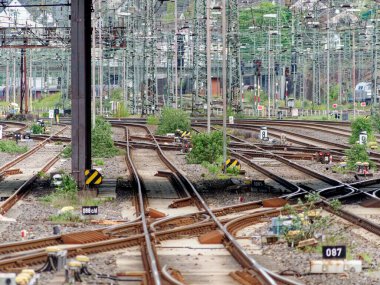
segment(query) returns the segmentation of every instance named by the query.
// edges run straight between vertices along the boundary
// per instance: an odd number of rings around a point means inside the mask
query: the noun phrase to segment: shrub
[[[223,155],[223,136],[222,132],[218,131],[214,131],[209,134],[207,133],[203,133],[195,134],[192,138],[192,148],[191,152],[187,156],[188,162],[198,164],[205,162],[212,163],[216,162],[219,157]]]
[[[27,147],[25,146],[21,146],[17,145],[15,141],[4,140],[0,140],[0,152],[2,152],[14,154],[19,153],[23,153],[27,151]]]
[[[151,115],[147,117],[147,124],[150,125],[158,125],[160,120],[159,117],[152,115]]]
[[[38,124],[34,124],[31,126],[31,130],[32,134],[42,134],[44,132],[44,128]]]
[[[95,127],[92,131],[92,157],[103,158],[107,158],[112,157],[119,153],[117,148],[114,145],[112,134],[111,125],[106,121],[102,118],[96,118],[96,123]],[[72,154],[72,146],[66,146],[61,155],[65,158],[70,158]]]
[[[157,134],[160,134],[173,133],[178,129],[182,130],[183,131],[188,131],[190,128],[190,118],[188,114],[184,111],[180,109],[166,108],[165,107],[162,111],[157,132]]]
[[[95,127],[92,131],[92,156],[100,158],[107,157],[112,157],[116,155],[118,151],[114,144],[112,136],[111,124],[102,118],[98,117],[96,120]]]
[[[375,140],[374,135],[374,133],[372,127],[372,123],[370,119],[365,117],[358,117],[351,123],[352,134],[349,140],[350,145],[351,144],[355,144],[359,139],[360,132],[365,131],[367,132],[368,137],[368,141],[372,141]]]
[[[356,163],[359,162],[368,162],[370,166],[370,168],[374,169],[375,168],[375,164],[371,161],[370,160],[368,152],[367,154],[366,145],[354,144],[351,148],[345,151],[346,157],[347,155],[347,167],[352,170],[356,170]]]

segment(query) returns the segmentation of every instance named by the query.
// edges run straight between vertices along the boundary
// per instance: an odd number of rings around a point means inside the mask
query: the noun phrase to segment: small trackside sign
[[[82,215],[98,215],[98,206],[82,206]]]
[[[346,246],[322,246],[322,257],[325,259],[345,259],[346,257]]]

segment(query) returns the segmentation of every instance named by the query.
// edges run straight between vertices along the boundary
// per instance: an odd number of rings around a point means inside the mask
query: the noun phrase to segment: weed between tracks
[[[103,202],[97,199],[96,199],[89,194],[91,193],[81,193],[80,195],[75,181],[70,175],[64,174],[62,177],[62,184],[56,188],[54,192],[39,199],[42,202],[48,204],[56,208],[62,208],[67,206],[71,206],[75,208],[79,208],[82,206],[98,206]],[[72,212],[65,212],[50,216],[49,220],[56,222],[67,222],[80,221],[80,216]]]
[[[27,147],[25,146],[20,146],[13,141],[7,140],[1,140],[0,143],[0,152],[4,152],[12,154],[23,153],[24,153],[27,151]]]

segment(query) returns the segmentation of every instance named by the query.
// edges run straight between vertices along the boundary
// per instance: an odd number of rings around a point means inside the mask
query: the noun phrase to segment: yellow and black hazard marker
[[[85,170],[85,177],[86,179],[85,184],[89,186],[99,185],[101,184],[103,179],[102,175],[98,171],[94,169],[89,169],[91,170]]]
[[[235,168],[239,170],[241,169],[241,167],[240,162],[236,159],[227,159],[224,167],[226,168],[224,169],[228,169],[231,168],[229,169]]]
[[[191,138],[191,134],[190,131],[185,131],[181,134],[181,138]]]

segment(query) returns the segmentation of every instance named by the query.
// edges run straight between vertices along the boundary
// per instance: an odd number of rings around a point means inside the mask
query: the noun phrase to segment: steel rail
[[[155,285],[162,285],[160,275],[158,268],[158,265],[151,240],[146,218],[145,213],[144,196],[143,198],[141,182],[137,171],[134,165],[131,157],[129,141],[129,134],[126,130],[127,148],[127,161],[130,167],[134,181],[137,187],[139,200],[139,205],[141,218],[142,222],[143,232],[145,243],[146,248],[149,259],[148,260],[150,268],[150,272],[149,273],[153,279]]]
[[[262,266],[255,260],[247,254],[247,253],[235,239],[226,229],[223,225],[218,219],[189,180],[183,175],[181,171],[174,166],[167,158],[164,154],[155,138],[149,129],[145,126],[144,126],[147,130],[152,138],[155,142],[157,146],[157,150],[161,156],[168,166],[173,169],[181,179],[185,185],[189,187],[191,191],[200,203],[207,213],[212,219],[217,226],[223,233],[225,237],[229,244],[236,248],[239,257],[237,257],[233,254],[237,260],[244,261],[249,268],[255,271],[257,277],[262,284],[268,284],[273,285],[277,284],[275,280],[271,277],[267,269]],[[288,284],[299,284],[299,283],[288,280]]]

